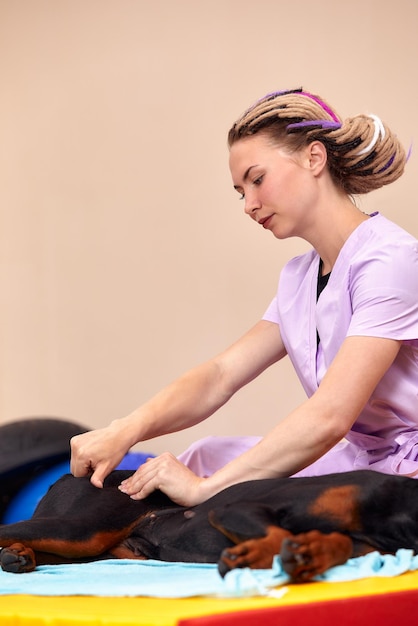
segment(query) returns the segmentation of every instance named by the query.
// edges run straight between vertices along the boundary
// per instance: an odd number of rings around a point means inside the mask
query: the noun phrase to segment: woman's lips
[[[259,224],[263,226],[263,228],[268,228],[268,226],[273,215],[271,215],[264,218],[260,219]]]

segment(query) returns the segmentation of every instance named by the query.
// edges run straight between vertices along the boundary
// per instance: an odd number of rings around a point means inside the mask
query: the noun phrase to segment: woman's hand
[[[161,490],[175,502],[184,506],[193,506],[202,502],[206,499],[203,490],[205,479],[197,476],[168,451],[156,457],[147,459],[131,477],[122,482],[119,488],[122,492],[127,494],[133,499],[143,499],[155,490]]]
[[[91,475],[90,479],[93,485],[100,488],[103,487],[103,482],[106,477],[121,461],[130,448],[130,444],[122,440],[122,433],[113,422],[108,427],[87,432],[72,438],[70,443],[71,447],[71,471],[74,476],[79,477]]]

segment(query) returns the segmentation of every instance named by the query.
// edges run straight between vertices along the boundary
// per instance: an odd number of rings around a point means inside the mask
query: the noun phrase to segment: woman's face
[[[296,153],[291,154],[283,149],[272,144],[265,135],[259,134],[238,141],[230,147],[230,168],[234,187],[241,196],[244,202],[245,212],[264,228],[269,230],[279,239],[295,236],[307,238],[307,234],[313,225],[313,211],[318,195],[317,177],[312,166],[310,146]]]

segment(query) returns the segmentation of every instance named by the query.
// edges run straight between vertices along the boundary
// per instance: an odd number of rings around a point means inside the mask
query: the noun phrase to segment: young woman
[[[112,422],[108,427],[75,437],[72,441],[72,471],[77,477],[91,473],[91,481],[98,486],[135,443],[188,427],[204,420],[230,399],[234,393],[279,359],[289,356],[307,394],[307,400],[283,420],[264,438],[211,438],[197,443],[177,459],[168,452],[146,462],[119,488],[133,498],[142,498],[158,488],[183,505],[198,504],[231,484],[251,479],[296,475],[310,475],[364,468],[413,476],[418,474],[418,241],[380,214],[366,215],[357,208],[351,196],[371,191],[396,180],[402,174],[407,157],[396,137],[376,115],[361,115],[342,121],[320,97],[301,90],[271,93],[260,100],[242,115],[229,131],[230,163],[233,185],[243,200],[245,211],[256,223],[279,239],[297,235],[311,244],[311,251],[290,261],[282,270],[276,295],[262,319],[240,339],[221,354],[185,374],[129,416]]]

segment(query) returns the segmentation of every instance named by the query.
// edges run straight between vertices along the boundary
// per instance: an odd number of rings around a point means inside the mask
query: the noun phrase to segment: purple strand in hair
[[[406,156],[406,162],[408,162],[412,154],[412,148],[413,150],[412,141],[409,147],[408,152]]]
[[[269,93],[264,96],[259,100],[256,102],[258,103],[264,100],[273,99],[276,97],[297,93],[301,93],[302,92],[302,88],[297,88],[299,89],[287,90],[282,90]]]
[[[329,106],[319,98],[316,96],[308,92],[304,92],[302,91],[301,90],[300,95],[307,97],[313,100],[324,110],[330,115],[335,122],[339,122],[339,119]]]
[[[394,153],[387,163],[377,172],[379,174],[383,172],[389,168],[392,164],[395,158],[396,154],[397,153]]]
[[[341,128],[341,123],[336,121],[322,120],[304,120],[306,121],[297,122],[289,124],[286,127],[288,131],[296,130],[300,128],[310,128],[308,127],[316,128],[318,127],[323,129],[334,130]]]

